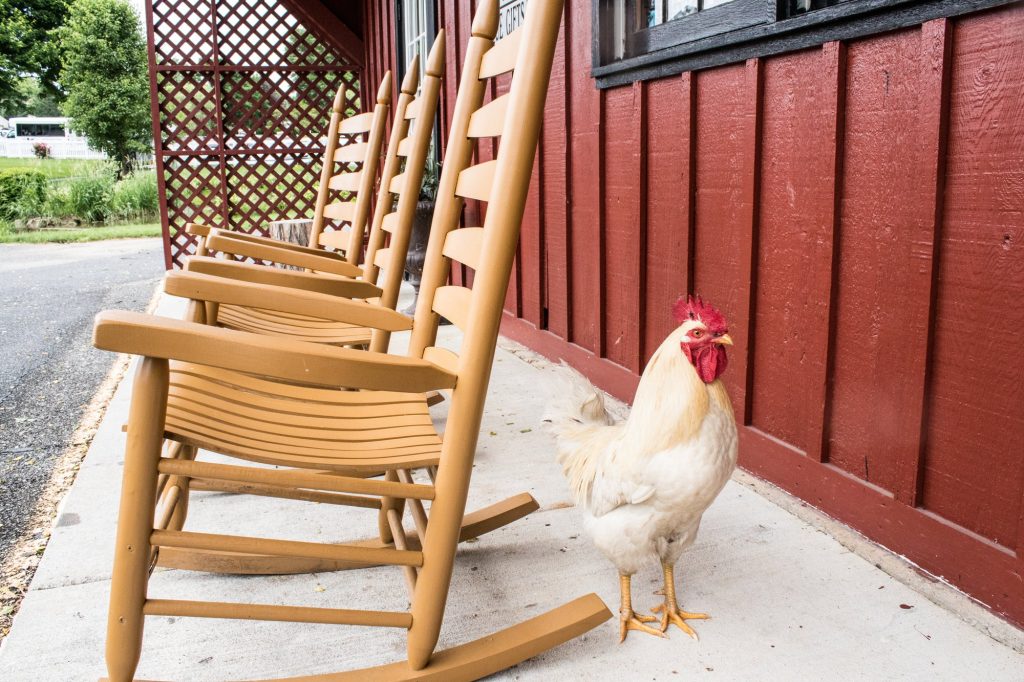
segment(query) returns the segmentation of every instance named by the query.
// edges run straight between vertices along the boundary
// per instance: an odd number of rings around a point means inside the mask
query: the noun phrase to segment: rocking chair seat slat
[[[400,413],[428,414],[425,409],[419,412],[424,397],[414,393],[394,391],[344,391],[316,389],[271,381],[228,370],[176,361],[172,366],[171,385],[179,384],[185,376],[194,377],[198,380],[238,387],[244,391],[245,404],[260,404],[258,394],[280,399],[302,401],[291,405],[299,407],[297,414],[307,413],[314,414],[315,405],[322,405],[328,410],[322,414],[337,415],[330,405],[359,406],[399,406]],[[366,414],[389,414],[375,411]],[[278,405],[289,405],[287,401]]]
[[[371,341],[372,329],[328,320],[320,320],[313,325],[306,321],[292,319],[283,314],[236,306],[221,306],[218,315],[218,324],[231,329],[284,337],[307,342],[357,346],[367,344]]]

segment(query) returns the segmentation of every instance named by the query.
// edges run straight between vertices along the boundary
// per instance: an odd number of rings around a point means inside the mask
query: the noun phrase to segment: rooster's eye
[[[694,338],[700,338],[703,334],[703,333],[700,329],[696,329],[691,332],[691,336]]]

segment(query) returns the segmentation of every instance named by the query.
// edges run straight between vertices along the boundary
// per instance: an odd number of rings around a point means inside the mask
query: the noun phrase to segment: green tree
[[[35,77],[23,77],[18,84],[18,91],[21,97],[21,104],[8,110],[10,115],[53,116],[61,116],[60,104],[57,98],[43,87],[39,79]]]
[[[72,0],[66,23],[60,31],[60,43],[63,65],[60,80],[68,95],[62,107],[74,130],[88,137],[90,145],[105,153],[117,163],[118,178],[134,169],[137,156],[151,150],[150,114],[146,52],[137,14],[125,0]]]
[[[44,93],[51,98],[62,96],[57,82],[60,69],[60,55],[52,32],[62,26],[67,14],[68,0],[0,0],[0,110],[7,112],[25,107],[24,95],[19,89],[20,81],[27,76],[33,76],[37,78]]]

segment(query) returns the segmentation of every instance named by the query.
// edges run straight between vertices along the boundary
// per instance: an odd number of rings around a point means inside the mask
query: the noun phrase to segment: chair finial
[[[481,37],[486,39],[493,40],[497,33],[498,28],[499,12],[498,0],[482,0],[477,8],[472,25],[472,35],[476,37]]]
[[[390,104],[391,99],[392,77],[391,71],[387,70],[381,82],[377,95],[377,104]]]
[[[439,30],[427,59],[425,71],[431,76],[439,78],[443,76],[445,56],[445,31]]]
[[[343,81],[337,89],[335,97],[333,101],[332,108],[333,112],[338,113],[343,113],[344,109],[346,85]]]
[[[419,55],[414,55],[412,60],[408,63],[406,74],[403,80],[401,89],[402,93],[410,95],[415,95],[418,86],[419,78]]]

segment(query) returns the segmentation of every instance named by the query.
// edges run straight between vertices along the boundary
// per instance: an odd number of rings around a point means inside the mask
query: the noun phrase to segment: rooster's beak
[[[733,345],[733,341],[727,333],[716,339],[715,340],[717,344],[731,346]]]

